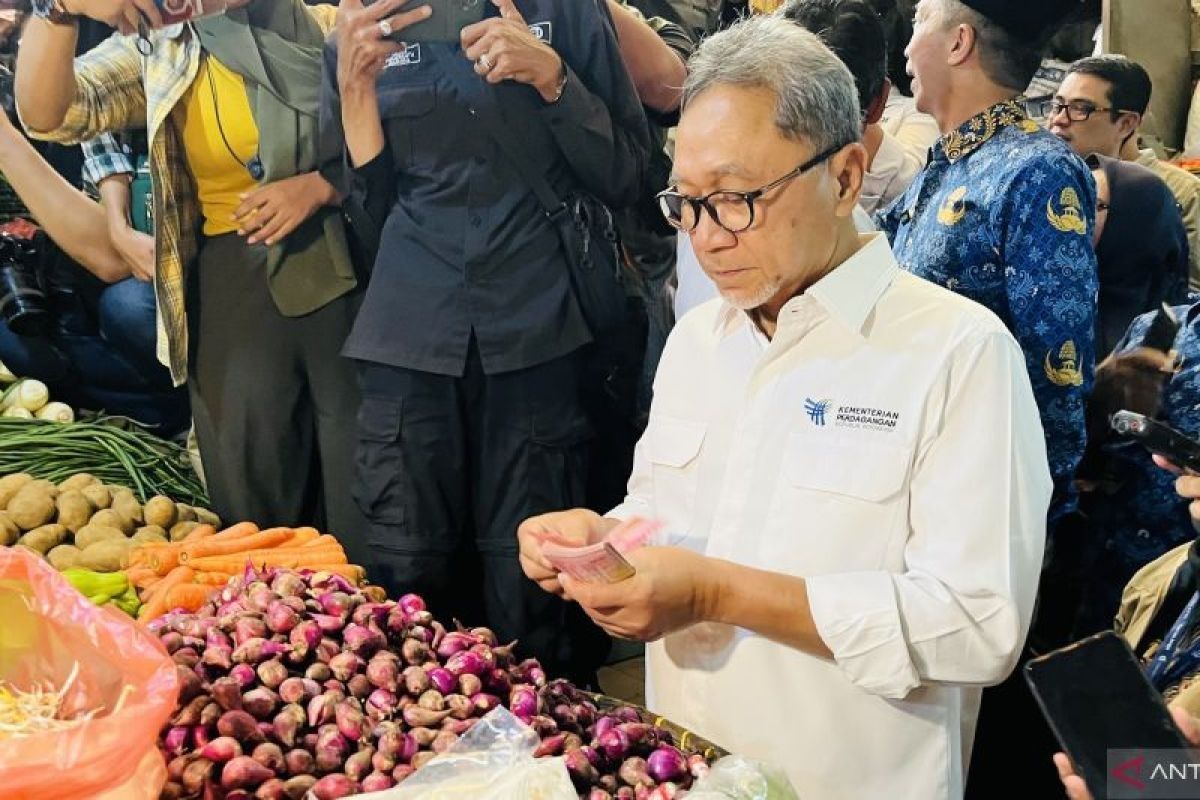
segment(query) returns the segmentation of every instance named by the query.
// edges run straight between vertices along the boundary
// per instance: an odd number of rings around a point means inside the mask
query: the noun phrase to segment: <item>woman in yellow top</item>
[[[335,190],[317,170],[316,143],[322,43],[337,14],[333,5],[307,7],[302,0],[230,0],[227,14],[164,28],[154,0],[35,0],[35,16],[27,27],[17,69],[17,99],[23,121],[33,136],[59,142],[79,141],[103,132],[146,125],[149,137],[156,238],[155,288],[160,320],[159,355],[178,383],[188,381],[202,459],[214,507],[225,519],[249,519],[264,525],[311,524],[336,532],[353,552],[362,526],[347,487],[357,399],[353,372],[338,354],[356,309],[359,294]],[[153,30],[141,37],[117,36],[75,61],[73,51],[79,14],[130,30],[141,17]]]

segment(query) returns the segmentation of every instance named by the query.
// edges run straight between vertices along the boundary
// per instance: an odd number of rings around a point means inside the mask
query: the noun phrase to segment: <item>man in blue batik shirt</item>
[[[1189,511],[1189,502],[1176,494],[1176,476],[1154,464],[1151,456],[1138,442],[1119,441],[1103,445],[1097,484],[1084,498],[1083,507],[1088,519],[1087,547],[1084,556],[1086,576],[1074,636],[1079,637],[1111,628],[1125,586],[1137,570],[1177,546],[1196,537]],[[1115,349],[1113,357],[1102,366],[1103,381],[1097,381],[1097,398],[1108,393],[1114,382],[1126,383],[1136,379],[1163,383],[1155,407],[1139,407],[1139,401],[1127,400],[1122,404],[1129,410],[1146,414],[1191,437],[1200,436],[1200,314],[1200,303],[1172,308],[1181,324],[1170,355],[1140,349],[1156,314],[1150,313],[1137,317]],[[1149,391],[1121,393],[1150,400]],[[1163,364],[1154,370],[1151,363],[1161,356]],[[1170,370],[1165,364],[1179,364],[1178,369]]]
[[[943,134],[933,148],[929,165],[902,196],[877,218],[903,268],[985,305],[1004,321],[1022,346],[1040,410],[1055,489],[1048,530],[1077,504],[1071,482],[1085,447],[1084,402],[1091,386],[1097,290],[1096,263],[1090,237],[1095,215],[1095,186],[1086,166],[1063,143],[1028,119],[1015,100],[1040,64],[1040,50],[1034,43],[1078,0],[1048,0],[1035,6],[1001,0],[920,0],[907,57],[918,109],[935,117]]]

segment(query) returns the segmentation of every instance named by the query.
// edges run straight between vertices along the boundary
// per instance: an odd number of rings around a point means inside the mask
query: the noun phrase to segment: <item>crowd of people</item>
[[[1200,482],[1109,431],[1109,414],[1128,409],[1200,436],[1200,305],[1200,178],[1163,161],[1138,138],[1154,90],[1147,70],[1123,54],[1076,53],[1047,98],[1030,89],[1063,22],[1090,24],[1096,5],[1075,0],[789,0],[784,4],[644,0],[500,0],[452,7],[401,0],[223,0],[220,13],[174,20],[153,0],[32,0],[5,29],[15,58],[0,127],[0,173],[42,230],[25,256],[0,262],[46,305],[32,323],[0,295],[0,361],[82,407],[129,416],[171,438],[193,433],[214,510],[224,518],[329,529],[379,584],[425,595],[440,615],[481,621],[579,684],[593,687],[613,637],[647,641],[647,705],[732,750],[779,764],[803,797],[844,798],[1046,796],[1084,797],[1015,668],[1029,658],[1114,625],[1139,656],[1150,656],[1199,583]],[[541,552],[546,541],[591,545],[634,516],[662,520],[660,540],[627,556],[637,574],[617,584],[585,584],[558,573]],[[1190,673],[1158,687],[1182,714],[1200,712]],[[1147,336],[1163,314],[1179,322],[1173,342]],[[448,29],[438,14],[465,14]]]

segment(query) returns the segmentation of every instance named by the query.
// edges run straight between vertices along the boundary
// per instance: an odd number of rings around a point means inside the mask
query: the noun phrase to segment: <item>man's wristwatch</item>
[[[54,24],[62,25],[76,22],[76,16],[66,11],[62,5],[61,0],[32,0],[32,7],[34,15],[45,19]]]

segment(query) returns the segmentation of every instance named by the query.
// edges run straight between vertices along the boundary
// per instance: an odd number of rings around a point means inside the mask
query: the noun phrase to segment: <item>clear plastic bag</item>
[[[154,800],[166,779],[165,765],[155,746],[159,730],[175,707],[179,688],[175,665],[155,638],[118,610],[94,606],[41,558],[19,548],[0,548],[0,684],[24,691],[47,688],[66,689],[60,709],[63,716],[94,714],[72,728],[20,736],[0,735],[0,794],[7,800]]]
[[[532,758],[539,741],[537,734],[503,707],[498,707],[484,717],[451,748],[433,760],[397,788],[361,796],[373,800],[525,800],[579,800],[562,758]]]
[[[686,796],[688,800],[800,800],[785,774],[779,769],[736,755],[722,758],[713,765],[707,776],[699,780]]]

